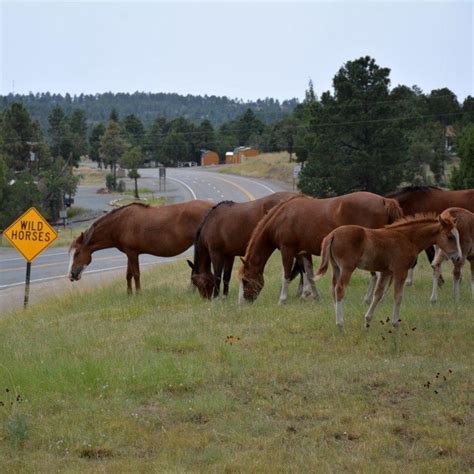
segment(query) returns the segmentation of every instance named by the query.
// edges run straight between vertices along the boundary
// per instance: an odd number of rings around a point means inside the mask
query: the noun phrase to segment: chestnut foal
[[[452,207],[444,211],[441,215],[442,218],[452,218],[456,220],[456,226],[459,232],[460,240],[460,244],[462,252],[462,258],[454,264],[453,275],[453,291],[455,301],[458,302],[460,295],[460,284],[462,268],[464,266],[466,259],[469,260],[471,269],[471,286],[472,298],[474,302],[474,214],[466,209]],[[433,285],[431,298],[431,302],[434,303],[438,300],[438,283],[441,272],[441,266],[444,261],[448,259],[446,255],[441,249],[437,249],[434,259],[432,263],[433,269]]]
[[[321,263],[316,276],[325,275],[330,261],[333,268],[332,289],[336,312],[336,324],[342,329],[344,324],[343,307],[345,289],[349,282],[352,274],[357,268],[373,272],[380,272],[371,304],[365,316],[365,327],[369,327],[376,307],[384,294],[385,287],[394,279],[394,303],[392,315],[392,325],[398,325],[400,308],[406,276],[421,251],[430,246],[436,244],[455,262],[463,258],[455,219],[449,216],[445,217],[424,214],[403,218],[396,222],[379,229],[370,229],[354,225],[344,225],[334,230],[324,238],[322,245]]]

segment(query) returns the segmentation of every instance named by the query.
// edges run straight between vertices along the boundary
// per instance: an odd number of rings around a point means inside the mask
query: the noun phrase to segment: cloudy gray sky
[[[400,2],[259,2],[170,3],[150,2],[1,2],[1,93],[18,92],[91,93],[109,91],[142,91],[224,95],[246,99],[302,97],[310,77],[318,93],[330,88],[333,75],[345,61],[366,55],[375,57],[379,65],[390,67],[392,84],[418,85],[425,91],[446,86],[452,89],[461,100],[473,93],[473,2]]]

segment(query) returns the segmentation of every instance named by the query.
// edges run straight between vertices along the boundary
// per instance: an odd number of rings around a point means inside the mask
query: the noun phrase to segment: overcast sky
[[[379,65],[391,68],[392,85],[419,85],[426,93],[434,88],[449,87],[462,100],[473,93],[473,2],[463,2],[293,2],[143,3],[135,2],[1,2],[1,94],[36,92],[81,93],[142,91],[218,95],[248,99],[271,97],[282,99],[303,96],[310,77],[318,94],[331,88],[332,78],[344,62],[365,55],[373,56]]]

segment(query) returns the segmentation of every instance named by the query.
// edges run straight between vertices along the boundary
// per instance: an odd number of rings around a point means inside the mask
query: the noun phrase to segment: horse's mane
[[[386,228],[394,228],[401,227],[409,225],[413,223],[429,223],[438,222],[438,215],[434,212],[427,213],[418,213],[414,215],[407,216],[403,216],[393,223],[383,226]]]
[[[397,197],[403,194],[418,193],[426,193],[431,192],[436,190],[438,191],[442,191],[442,188],[435,186],[407,186],[397,190],[389,193],[384,196],[392,198]]]
[[[259,239],[265,228],[280,212],[283,206],[293,200],[302,198],[309,199],[313,199],[303,194],[298,194],[287,199],[282,201],[275,206],[267,212],[264,216],[259,222],[252,233],[251,237],[248,243],[244,258],[246,258],[253,249],[255,242]]]
[[[222,205],[231,206],[235,204],[235,202],[230,200],[224,200],[226,201],[221,201],[207,211],[196,232],[194,240],[194,266],[197,268],[199,261],[200,256],[199,245],[203,228],[209,220],[210,217],[213,212]]]
[[[145,203],[137,202],[133,202],[126,205],[115,208],[105,214],[94,221],[88,229],[84,233],[84,241],[83,245],[87,244],[91,238],[94,230],[97,226],[99,224],[108,219],[112,215],[114,215],[119,212],[123,211],[123,210],[132,206],[139,206],[148,208],[150,205]],[[70,249],[74,246],[75,239],[71,245]]]

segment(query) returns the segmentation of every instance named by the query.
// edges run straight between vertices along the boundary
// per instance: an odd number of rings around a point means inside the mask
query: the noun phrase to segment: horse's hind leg
[[[318,300],[320,296],[315,284],[314,279],[312,256],[309,254],[304,256],[303,255],[304,273],[304,277],[303,275],[304,283],[302,297],[311,296],[315,302]]]
[[[131,285],[131,277],[132,275],[135,283],[135,289],[138,294],[141,290],[140,277],[139,262],[139,258],[138,254],[133,253],[131,254],[127,254],[128,259],[127,272],[127,283],[129,286],[128,290],[131,295],[132,290]],[[129,268],[131,274],[129,282]]]
[[[375,272],[371,272],[371,276],[368,287],[367,292],[364,298],[364,302],[367,304],[371,303],[372,300],[374,295],[374,290],[376,285],[377,279],[377,275]]]
[[[474,255],[468,257],[470,263],[471,273],[471,292],[473,303],[474,301]]]
[[[281,253],[283,266],[282,279],[282,283],[281,292],[279,300],[279,304],[282,304],[286,302],[288,298],[288,286],[291,280],[292,269],[295,256],[293,250],[283,247],[281,249]]]
[[[228,296],[229,288],[229,284],[231,277],[234,260],[234,256],[230,256],[225,259],[224,269],[223,280],[223,294],[226,298]]]
[[[376,307],[383,297],[384,295],[385,288],[390,278],[390,273],[380,273],[377,280],[375,289],[372,301],[369,307],[365,316],[365,327],[369,328]]]
[[[344,325],[343,306],[345,293],[345,289],[349,282],[352,274],[354,270],[342,269],[336,284],[335,291],[335,299],[336,319],[336,323],[339,328],[343,329]]]
[[[214,287],[213,298],[218,298],[220,293],[220,288],[223,270],[224,268],[224,260],[221,255],[213,254],[211,257],[214,276]]]

